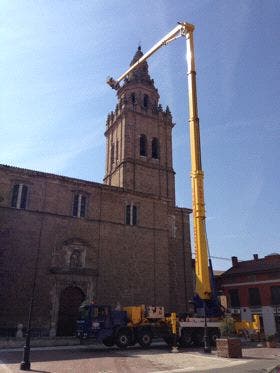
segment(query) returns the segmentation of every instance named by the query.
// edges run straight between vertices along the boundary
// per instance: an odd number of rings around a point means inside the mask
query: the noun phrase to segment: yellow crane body
[[[193,37],[194,25],[187,23],[180,22],[177,26],[166,35],[147,52],[124,73],[116,80],[111,77],[107,78],[107,82],[114,90],[120,87],[119,83],[126,78],[129,73],[138,67],[141,63],[145,61],[160,48],[182,36],[186,37],[187,55],[187,64],[189,108],[190,141],[191,157],[191,175],[192,197],[194,228],[195,261],[196,285],[196,292],[202,300],[207,300],[211,298],[211,288],[209,271],[208,266],[208,255],[205,220],[206,218],[205,212],[204,193],[204,179],[201,161],[200,135],[197,102],[196,77],[194,51],[194,44]]]
[[[196,285],[195,291],[201,299],[206,300],[211,298],[211,288],[209,271],[208,266],[208,255],[205,220],[206,218],[204,196],[204,174],[202,168],[201,156],[200,135],[197,100],[196,79],[195,60],[194,55],[193,26],[186,35],[187,51],[187,65],[188,69],[187,73],[188,77],[189,116],[190,138],[191,164],[191,175],[192,197],[194,233],[195,255],[195,263]]]
[[[237,333],[241,332],[245,330],[250,331],[254,331],[258,333],[260,333],[261,329],[260,316],[258,315],[252,315],[252,321],[235,321],[234,326]]]

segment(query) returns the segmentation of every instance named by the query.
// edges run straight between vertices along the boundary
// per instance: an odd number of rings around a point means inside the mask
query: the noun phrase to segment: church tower
[[[108,115],[105,134],[107,142],[106,155],[106,173],[104,179],[105,184],[124,188],[131,191],[147,193],[167,200],[175,206],[175,186],[172,159],[172,130],[173,126],[171,113],[168,107],[164,111],[159,103],[159,95],[149,74],[147,62],[144,62],[125,79],[124,83],[117,91],[118,102],[114,111]],[[131,62],[130,67],[144,55],[139,47]]]

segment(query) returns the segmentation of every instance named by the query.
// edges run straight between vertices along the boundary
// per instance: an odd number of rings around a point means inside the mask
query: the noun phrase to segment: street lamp
[[[39,240],[37,248],[36,257],[34,267],[34,272],[32,285],[32,289],[30,302],[28,319],[27,330],[24,348],[23,353],[23,359],[21,363],[20,364],[20,370],[24,370],[26,371],[30,370],[31,365],[30,360],[30,348],[31,332],[31,328],[32,316],[34,304],[34,299],[38,270],[39,254],[41,245],[41,241],[43,222],[43,217],[40,224],[39,239]]]
[[[30,370],[31,365],[30,360],[30,350],[31,330],[31,324],[32,314],[34,302],[34,296],[36,284],[37,271],[36,267],[35,269],[32,287],[32,292],[29,310],[26,338],[24,348],[23,355],[23,359],[21,363],[20,364],[20,370]]]

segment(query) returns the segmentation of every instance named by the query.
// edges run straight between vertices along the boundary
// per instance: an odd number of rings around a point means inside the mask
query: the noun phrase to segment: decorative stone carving
[[[70,268],[78,268],[82,267],[81,256],[81,252],[78,250],[74,249],[71,254],[69,262],[70,266]]]
[[[176,238],[176,234],[177,228],[176,223],[176,219],[175,215],[169,215],[168,220],[169,218],[169,227],[170,237],[174,239]]]
[[[66,269],[71,270],[77,269],[81,269],[86,267],[86,258],[87,252],[89,248],[89,244],[78,238],[74,238],[66,241],[60,246],[59,246],[53,250],[52,264],[51,269],[52,273],[55,268],[55,273],[57,270],[65,272]]]

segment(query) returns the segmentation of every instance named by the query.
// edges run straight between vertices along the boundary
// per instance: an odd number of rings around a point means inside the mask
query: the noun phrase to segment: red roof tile
[[[232,267],[221,275],[223,277],[231,276],[231,275],[248,273],[257,272],[263,272],[268,271],[275,270],[280,272],[280,254],[272,254],[274,255],[269,255],[263,258],[238,262],[237,265],[236,265]]]

